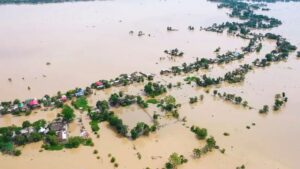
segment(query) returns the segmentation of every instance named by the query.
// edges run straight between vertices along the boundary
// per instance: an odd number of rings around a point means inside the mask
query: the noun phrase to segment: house
[[[38,132],[40,133],[47,134],[49,131],[49,129],[42,127],[41,127]]]
[[[25,128],[21,130],[20,131],[21,134],[29,134],[34,132],[34,129],[31,127],[27,127],[29,128]]]
[[[98,80],[95,84],[97,89],[103,89],[104,87],[104,86],[103,82],[99,81]]]
[[[235,52],[230,53],[232,54],[232,56],[237,57],[241,54],[240,53],[235,51]]]
[[[63,141],[67,139],[68,137],[68,128],[66,123],[62,121],[55,121],[49,124],[49,129],[50,131],[54,131],[61,142],[62,141]]]
[[[84,138],[88,138],[89,137],[89,133],[85,130],[81,130],[80,136]]]
[[[84,96],[84,90],[80,88],[80,89],[77,90],[75,94],[76,97],[79,97]]]
[[[60,99],[61,102],[66,102],[67,100],[67,99],[66,95],[62,95]]]
[[[28,104],[27,105],[31,108],[36,108],[40,107],[40,105],[37,99],[35,98],[33,99],[32,99],[28,101],[27,100]]]
[[[68,128],[67,124],[61,121],[54,121],[56,122],[51,122],[53,123],[49,124],[49,127],[48,131],[46,130],[48,129],[44,130],[41,131],[45,132],[48,132],[50,130],[50,131],[54,131],[55,132],[57,136],[60,141],[64,141],[64,140],[68,139]]]
[[[66,123],[65,123],[61,121],[56,121],[49,124],[49,128],[52,132],[53,131],[57,132],[62,130],[66,130]]]
[[[57,134],[59,140],[62,141],[67,140],[68,139],[68,135],[67,131],[59,131]]]

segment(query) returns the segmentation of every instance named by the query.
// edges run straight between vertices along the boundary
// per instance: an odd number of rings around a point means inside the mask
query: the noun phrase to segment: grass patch
[[[158,104],[159,102],[159,101],[153,98],[154,99],[149,99],[145,102],[152,104]]]
[[[72,104],[76,109],[80,109],[87,110],[89,109],[88,101],[87,101],[86,97],[80,97],[75,100],[77,101],[72,102]]]

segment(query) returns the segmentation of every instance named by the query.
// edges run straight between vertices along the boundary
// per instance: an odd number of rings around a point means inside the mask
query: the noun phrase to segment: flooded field
[[[137,71],[155,74],[154,81],[159,81],[164,85],[181,82],[180,86],[169,89],[167,93],[157,96],[158,100],[172,94],[180,105],[177,112],[187,121],[170,118],[162,118],[159,122],[161,127],[157,131],[133,140],[118,135],[107,122],[100,123],[99,137],[91,131],[89,117],[85,111],[75,110],[76,118],[69,126],[71,135],[79,135],[81,126],[85,126],[94,143],[93,147],[84,146],[76,149],[66,149],[59,151],[41,151],[42,142],[32,143],[21,148],[23,154],[18,157],[0,154],[0,169],[18,169],[22,168],[45,169],[117,168],[126,169],[164,168],[170,154],[177,152],[188,159],[188,163],[178,167],[184,169],[229,169],[244,165],[249,169],[297,169],[300,150],[299,96],[300,92],[300,60],[296,56],[296,52],[292,52],[286,61],[275,63],[268,67],[254,69],[246,75],[242,83],[234,84],[226,83],[206,88],[184,82],[187,75],[167,76],[159,75],[160,70],[195,61],[196,57],[215,58],[215,49],[221,46],[221,53],[228,51],[237,51],[249,41],[224,33],[218,34],[213,32],[199,31],[199,27],[206,27],[216,23],[239,20],[227,17],[228,9],[218,9],[216,3],[200,0],[116,0],[114,1],[103,1],[24,5],[0,5],[0,102],[14,99],[41,98],[45,94],[54,95],[59,91],[64,91],[76,87],[84,87],[100,79],[110,79],[122,73],[130,73]],[[282,23],[280,27],[259,32],[271,32],[281,35],[299,48],[300,44],[299,22],[300,16],[300,3],[295,2],[267,4],[271,11],[260,11],[260,13],[280,19]],[[154,123],[152,117],[156,114],[164,114],[161,109],[150,103],[146,110],[134,105],[110,109],[131,129],[139,122],[150,124]],[[276,42],[264,39],[262,51],[246,54],[245,58],[221,65],[213,65],[209,70],[200,70],[190,74],[199,76],[205,74],[215,77],[221,76],[245,63],[250,64],[257,58],[261,58],[275,48]],[[41,119],[51,122],[60,113],[60,109],[36,110],[26,116],[0,115],[0,127],[13,125],[22,126],[23,121],[27,120],[31,122]],[[197,140],[189,128],[193,125],[204,127],[208,130],[208,135],[214,137],[219,147],[227,150],[223,155],[218,149],[196,160],[192,155],[194,148],[205,146],[205,140]],[[144,83],[141,83],[95,91],[91,96],[87,98],[89,105],[95,107],[97,100],[107,100],[112,93],[117,93],[121,91],[125,94],[140,95],[146,100],[151,98],[144,95]],[[288,97],[288,102],[281,110],[264,114],[257,113],[264,105],[274,105],[274,95],[284,91]],[[220,92],[232,93],[242,97],[253,109],[248,109],[221,99],[213,95],[212,91],[216,89]],[[174,60],[168,58],[164,51],[175,48],[184,52],[184,56]],[[204,99],[190,105],[189,98],[195,96],[200,96]],[[116,158],[117,167],[112,164],[110,155]],[[166,31],[168,26],[178,29],[178,31]],[[195,31],[190,31],[186,28],[191,25],[195,27]],[[139,31],[145,32],[145,36],[138,36]],[[93,154],[94,149],[98,151],[97,155]],[[223,135],[230,132],[230,136]]]

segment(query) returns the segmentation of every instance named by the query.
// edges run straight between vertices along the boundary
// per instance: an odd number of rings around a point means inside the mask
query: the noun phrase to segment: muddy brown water
[[[203,1],[190,0],[182,1],[118,0],[116,1],[106,1],[32,5],[8,5],[0,6],[0,72],[0,100],[19,98],[40,97],[44,94],[54,94],[59,90],[63,91],[77,86],[81,87],[86,86],[98,79],[109,79],[121,73],[129,73],[135,71],[152,72],[158,74],[159,70],[185,62],[191,62],[197,57],[214,57],[213,50],[220,46],[222,52],[238,49],[247,44],[247,41],[225,35],[198,31],[191,32],[186,29],[190,25],[197,27],[210,25],[215,22],[219,23],[230,19],[226,15],[226,10],[218,10],[216,4]],[[300,104],[299,96],[300,92],[300,61],[293,53],[287,62],[278,63],[264,69],[257,69],[247,74],[245,82],[237,85],[223,84],[218,90],[239,95],[248,101],[255,109],[248,110],[213,97],[200,88],[184,84],[181,88],[174,88],[165,95],[173,95],[182,106],[179,110],[180,116],[188,118],[186,124],[172,120],[162,120],[161,124],[167,124],[157,132],[134,141],[119,137],[106,123],[101,123],[100,138],[91,135],[96,146],[60,151],[41,151],[41,142],[24,146],[20,157],[0,155],[0,168],[7,169],[32,168],[43,169],[55,168],[59,169],[106,168],[114,168],[107,154],[114,156],[120,168],[136,169],[147,168],[162,168],[169,155],[174,152],[185,155],[190,161],[179,168],[209,168],[216,169],[233,168],[245,164],[246,168],[265,169],[297,169],[300,149],[299,138],[300,134],[298,105]],[[268,5],[272,10],[265,13],[283,20],[283,25],[270,31],[281,34],[299,47],[300,40],[299,23],[294,20],[300,20],[299,3],[277,3]],[[187,127],[194,125],[207,128],[210,135],[214,136],[219,146],[226,149],[225,155],[215,151],[198,160],[191,157],[193,148],[204,146],[204,141],[197,140]],[[151,106],[145,111],[134,105],[127,108],[119,108],[114,111],[131,129],[138,121],[151,122],[148,115],[160,111],[155,106]],[[15,117],[10,115],[0,116],[0,126],[21,125],[24,120],[34,121],[40,119],[53,120],[61,110],[37,111],[28,116]],[[207,72],[199,71],[196,75],[206,74],[219,76],[243,63],[248,63],[273,49],[275,43],[267,41],[264,45],[261,53],[248,55],[243,61],[235,61],[229,65],[217,66]],[[143,83],[134,86],[114,88],[98,92],[88,99],[92,106],[100,99],[107,99],[111,93],[121,91],[131,94],[142,94]],[[289,99],[287,105],[279,112],[270,112],[264,116],[258,114],[258,109],[266,104],[273,106],[274,95],[285,91]],[[159,61],[159,57],[165,57],[163,50],[177,48],[185,52],[184,57],[171,62],[167,59]],[[181,81],[186,76],[170,77],[158,77],[154,80],[159,80],[164,83]],[[77,117],[82,117],[84,125],[91,134],[88,118],[85,113],[76,112]],[[188,103],[190,97],[204,94],[204,100],[192,105]],[[80,127],[76,121],[70,125],[71,134],[76,135]],[[178,32],[166,32],[166,26],[178,27]],[[137,37],[139,29],[150,36]],[[227,137],[223,136],[224,131],[231,134]],[[142,160],[137,158],[138,152],[142,155]],[[95,149],[100,152],[96,155],[92,154]],[[129,35],[130,30],[134,31],[134,35]],[[12,82],[8,82],[7,78],[12,78]],[[31,86],[31,90],[27,91],[27,86]],[[47,66],[47,61],[52,64]],[[245,126],[250,126],[249,131]]]

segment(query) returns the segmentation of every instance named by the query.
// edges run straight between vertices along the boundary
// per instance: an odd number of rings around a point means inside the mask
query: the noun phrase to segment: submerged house
[[[80,88],[80,89],[77,90],[75,94],[76,97],[79,97],[84,96],[84,90]]]
[[[96,88],[99,89],[103,89],[105,87],[103,82],[99,81],[98,80],[95,84]]]
[[[27,127],[29,128],[25,128],[21,130],[20,131],[21,134],[29,134],[34,132],[34,129],[31,127]]]
[[[40,106],[40,105],[37,99],[35,98],[33,99],[25,101],[27,102],[27,106],[33,109],[34,108],[39,108]]]
[[[67,96],[66,95],[62,95],[60,99],[61,102],[66,102],[67,100]]]
[[[62,121],[55,121],[49,124],[49,129],[50,131],[54,131],[58,137],[60,141],[64,141],[64,140],[68,139],[68,127],[66,123]]]
[[[49,130],[48,128],[41,127],[38,131],[39,133],[46,134],[50,131]]]
[[[89,133],[84,129],[82,129],[80,133],[80,136],[84,138],[88,138],[89,137]]]

